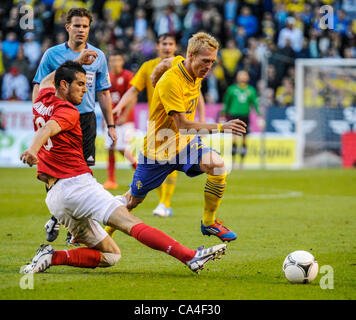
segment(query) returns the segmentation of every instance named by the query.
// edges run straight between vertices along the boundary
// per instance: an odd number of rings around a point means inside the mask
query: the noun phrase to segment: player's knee
[[[138,198],[131,195],[129,198],[129,200],[127,204],[127,209],[130,211],[138,206],[144,199],[145,198]]]
[[[200,164],[201,170],[210,175],[222,175],[226,173],[224,161],[220,155],[214,152],[210,152],[210,153],[205,154],[202,159]]]
[[[216,176],[217,175],[224,175],[226,172],[224,161],[221,159],[217,160],[219,161],[215,161],[208,166],[208,174]]]
[[[120,252],[112,253],[104,252],[106,253],[102,253],[103,259],[104,260],[102,264],[103,267],[110,267],[115,265],[121,257],[121,253]]]

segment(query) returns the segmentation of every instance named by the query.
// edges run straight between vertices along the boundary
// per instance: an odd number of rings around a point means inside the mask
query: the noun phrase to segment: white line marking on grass
[[[225,192],[223,196],[224,199],[235,200],[267,200],[282,199],[299,198],[304,196],[304,193],[299,191],[282,189],[272,188],[267,189],[272,193],[255,193],[260,190],[262,191],[266,191],[266,188],[250,187],[242,187],[238,189],[237,196],[235,193]],[[180,195],[183,195],[185,199],[196,199],[196,195],[190,193],[186,193],[182,194],[180,191]],[[244,191],[246,192],[240,193],[239,191]],[[250,191],[249,194],[245,191]]]
[[[240,199],[258,200],[271,199],[280,199],[297,198],[301,197],[304,195],[303,192],[293,191],[291,191],[289,192],[277,194],[262,194],[242,195],[237,195],[239,196],[233,198],[237,199],[235,198]]]

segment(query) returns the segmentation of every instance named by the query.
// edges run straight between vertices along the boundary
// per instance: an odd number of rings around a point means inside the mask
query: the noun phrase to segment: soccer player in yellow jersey
[[[215,214],[218,209],[225,189],[226,171],[223,160],[218,153],[202,143],[198,133],[213,133],[226,131],[237,135],[246,134],[246,124],[237,118],[225,123],[215,124],[207,124],[194,121],[194,116],[199,98],[202,79],[207,75],[216,59],[219,45],[215,38],[204,32],[200,32],[191,37],[188,43],[186,59],[171,67],[157,82],[152,99],[152,111],[149,115],[148,131],[145,139],[143,152],[139,157],[138,165],[129,190],[126,194],[127,208],[131,210],[144,200],[148,192],[159,186],[170,173],[175,170],[185,172],[190,178],[204,173],[208,174],[204,192],[204,211],[201,223],[201,230],[204,235],[215,235],[223,241],[231,241],[236,239],[236,234],[224,226],[215,218]]]
[[[154,88],[150,78],[153,71],[156,67],[163,59],[172,58],[169,63],[173,66],[185,59],[181,56],[174,57],[177,47],[174,35],[166,33],[159,36],[157,40],[157,44],[156,48],[159,56],[144,63],[137,72],[132,80],[130,81],[131,87],[123,96],[115,109],[113,109],[113,113],[120,115],[120,113],[126,106],[136,102],[139,93],[146,88],[147,97],[149,108],[149,114],[153,113],[152,99]],[[177,171],[173,171],[157,189],[159,194],[160,202],[157,207],[153,211],[154,215],[165,217],[171,216],[173,212],[171,206],[171,199],[175,189],[177,178]],[[201,94],[198,104],[199,121],[205,122],[205,107],[203,98]],[[110,235],[110,228],[107,229]]]

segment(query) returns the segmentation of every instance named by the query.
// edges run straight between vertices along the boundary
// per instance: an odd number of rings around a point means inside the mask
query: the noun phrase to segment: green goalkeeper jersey
[[[255,107],[256,112],[260,115],[262,115],[258,107],[258,100],[257,93],[254,87],[250,86],[242,87],[236,84],[234,84],[229,86],[225,95],[224,100],[224,107],[223,114],[229,114],[233,116],[249,116],[251,104]]]

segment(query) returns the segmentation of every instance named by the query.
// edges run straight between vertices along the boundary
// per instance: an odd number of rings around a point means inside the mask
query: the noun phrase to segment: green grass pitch
[[[175,300],[302,299],[356,299],[356,170],[329,169],[293,171],[234,171],[228,176],[225,194],[217,216],[223,220],[227,226],[238,233],[238,239],[228,245],[226,254],[221,260],[213,261],[198,275],[193,273],[180,262],[165,254],[148,248],[126,235],[117,231],[114,238],[122,250],[122,259],[112,268],[83,269],[64,266],[50,268],[44,273],[34,275],[34,288],[25,290],[20,288],[21,276],[18,271],[35,253],[39,245],[45,242],[45,232],[43,226],[50,216],[44,201],[45,195],[44,185],[35,179],[35,169],[11,169],[1,168],[0,173],[0,299],[56,299]],[[200,220],[202,216],[204,176],[189,178],[180,172],[176,191],[172,203],[175,214],[169,218],[153,217],[152,212],[157,203],[157,192],[151,192],[143,204],[133,212],[145,222],[164,231],[188,247],[195,248],[202,245],[209,246],[220,243],[217,238],[203,236],[200,232]],[[295,250],[306,250],[314,254],[320,266],[331,266],[333,271],[333,289],[322,289],[320,283],[328,273],[318,275],[311,285],[293,285],[287,282],[282,271],[282,263],[287,254]],[[115,194],[126,192],[133,171],[118,170],[117,175],[120,186]],[[64,249],[66,231],[62,226],[59,237],[53,245],[56,250]],[[93,174],[101,184],[106,178],[106,171],[97,169]]]

